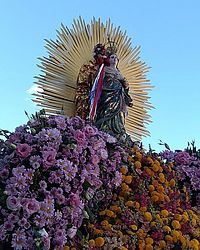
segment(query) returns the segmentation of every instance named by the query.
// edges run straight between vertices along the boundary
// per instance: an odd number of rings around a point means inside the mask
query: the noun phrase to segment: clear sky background
[[[83,1],[79,0],[58,0],[54,1],[46,0],[11,0],[0,0],[0,32],[1,36],[0,43],[0,128],[14,131],[15,127],[27,122],[27,118],[24,113],[24,109],[30,114],[38,110],[31,100],[31,96],[28,92],[34,81],[34,77],[41,73],[37,66],[39,62],[38,57],[47,56],[44,39],[56,39],[56,30],[60,29],[62,23],[70,28],[73,18],[78,18],[80,14],[88,23],[92,17],[99,18],[104,22],[110,17],[115,26],[121,25],[122,30],[127,30],[128,36],[132,38],[132,46],[141,45],[141,59],[152,67],[147,76],[155,87],[151,93],[151,102],[156,108],[150,112],[153,122],[148,128],[152,135],[142,140],[147,149],[149,143],[158,152],[164,148],[158,145],[159,139],[169,144],[172,149],[184,149],[189,141],[196,140],[196,144],[200,149],[200,30],[200,0],[165,0],[127,0],[119,1],[107,0],[95,1],[87,0]]]

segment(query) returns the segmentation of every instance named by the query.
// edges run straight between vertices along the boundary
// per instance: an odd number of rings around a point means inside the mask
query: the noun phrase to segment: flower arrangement
[[[5,249],[71,250],[86,249],[90,250],[109,249],[133,250],[170,249],[191,249],[195,250],[200,248],[200,213],[199,208],[190,195],[191,190],[199,190],[193,179],[199,165],[199,158],[188,151],[173,152],[169,150],[158,154],[151,151],[147,153],[136,146],[129,148],[118,143],[115,138],[97,129],[78,117],[70,118],[65,118],[61,116],[53,116],[47,117],[42,112],[32,117],[26,125],[16,128],[15,132],[10,134],[6,131],[1,132],[6,136],[6,141],[0,140],[0,241],[6,244]]]
[[[70,118],[65,118],[61,116],[54,116],[46,117],[42,112],[32,117],[26,125],[16,128],[15,132],[8,135],[5,141],[1,140],[0,145],[0,191],[1,195],[0,202],[0,241],[6,242],[14,249],[62,249],[68,242],[72,246],[77,246],[76,242],[80,233],[80,228],[88,219],[92,220],[93,214],[98,208],[98,205],[108,200],[112,191],[120,185],[122,180],[122,175],[119,170],[125,153],[125,150],[118,146],[115,138],[105,133],[99,131],[88,123],[78,117]]]
[[[174,164],[172,162],[166,163],[156,156],[147,154],[142,151],[133,149],[130,153],[127,160],[128,164],[121,167],[120,171],[122,175],[122,182],[119,188],[113,192],[112,199],[109,203],[105,203],[101,206],[95,221],[87,226],[89,232],[82,242],[82,249],[124,249],[122,250],[143,249],[199,249],[200,245],[200,215],[199,211],[192,207],[190,203],[190,198],[187,190],[180,190]]]

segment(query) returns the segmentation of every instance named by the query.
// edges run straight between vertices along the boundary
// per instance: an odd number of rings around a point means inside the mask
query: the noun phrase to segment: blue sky
[[[38,110],[31,100],[31,96],[27,91],[33,85],[34,77],[41,73],[37,65],[40,61],[36,58],[47,55],[44,39],[56,39],[56,30],[60,29],[61,23],[70,27],[73,19],[82,16],[88,23],[93,17],[100,18],[104,23],[109,17],[116,26],[120,25],[123,30],[127,30],[128,36],[132,38],[132,46],[141,45],[141,59],[152,67],[147,76],[155,87],[151,93],[151,101],[155,108],[151,113],[153,123],[148,126],[152,136],[142,140],[146,148],[150,144],[155,149],[159,151],[163,149],[158,143],[160,139],[169,144],[172,149],[182,149],[186,147],[188,141],[196,140],[196,144],[200,149],[200,119],[199,115],[200,103],[199,97],[200,91],[200,17],[199,13],[200,7],[200,2],[196,0],[187,1],[183,0],[151,0],[137,0],[110,1],[102,0],[98,2],[87,0],[83,1],[75,0],[71,1],[63,0],[52,1],[48,0],[17,1],[1,0],[0,7],[0,30],[1,34],[0,45],[0,85],[1,93],[0,102],[1,108],[0,115],[0,128],[7,129],[13,131],[15,127],[28,122],[23,110],[31,114]]]

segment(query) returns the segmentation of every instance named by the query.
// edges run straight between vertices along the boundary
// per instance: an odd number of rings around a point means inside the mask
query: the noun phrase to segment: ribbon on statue
[[[103,84],[104,66],[104,64],[103,63],[99,69],[99,71],[92,87],[92,91],[91,89],[89,100],[90,98],[90,106],[89,119],[93,122],[96,114],[96,112],[98,101],[101,95]]]

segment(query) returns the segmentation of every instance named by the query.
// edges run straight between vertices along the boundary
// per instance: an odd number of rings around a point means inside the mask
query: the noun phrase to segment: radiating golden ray
[[[145,75],[149,70],[149,68],[145,63],[141,61],[139,56],[140,52],[140,46],[131,47],[131,40],[127,35],[126,31],[122,31],[120,26],[116,27],[111,23],[110,19],[106,21],[106,24],[101,23],[100,19],[96,20],[94,17],[90,24],[86,24],[84,20],[80,17],[79,19],[73,21],[72,28],[68,28],[61,24],[61,29],[57,33],[57,41],[46,40],[46,48],[48,51],[49,57],[40,58],[41,63],[39,66],[43,74],[36,77],[37,81],[36,84],[44,91],[35,93],[36,98],[34,100],[37,104],[45,109],[48,114],[58,114],[62,108],[65,115],[72,116],[75,114],[75,107],[74,100],[76,89],[77,76],[82,65],[93,59],[93,48],[98,43],[106,44],[109,36],[111,41],[114,41],[117,47],[119,62],[118,67],[122,74],[129,81],[129,92],[133,99],[133,107],[128,108],[129,115],[126,119],[126,131],[136,140],[140,140],[142,136],[148,136],[149,133],[145,125],[151,122],[150,116],[147,111],[154,107],[149,102],[149,92],[152,88]]]

